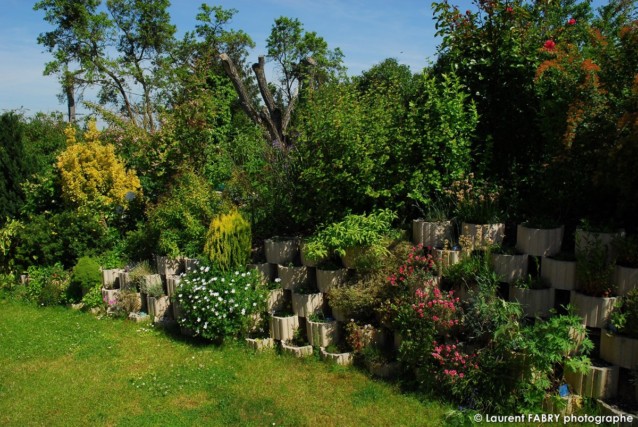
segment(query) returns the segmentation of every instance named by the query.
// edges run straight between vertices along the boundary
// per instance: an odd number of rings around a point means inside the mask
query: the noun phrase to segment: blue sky
[[[331,48],[340,47],[345,55],[345,62],[350,74],[358,74],[389,57],[393,57],[417,71],[426,66],[428,58],[434,59],[437,42],[434,38],[434,26],[429,0],[220,0],[207,3],[239,10],[230,25],[235,29],[241,29],[250,35],[257,45],[249,58],[256,61],[258,55],[265,53],[265,43],[275,19],[281,15],[299,19],[307,31],[315,31],[326,40]],[[25,0],[0,0],[3,12],[0,16],[0,111],[24,108],[29,115],[39,111],[64,111],[65,107],[56,98],[59,88],[56,77],[41,75],[45,64],[51,57],[37,42],[37,35],[51,28],[43,19],[43,13],[31,10],[35,1]],[[173,0],[170,12],[174,23],[180,32],[194,29],[195,16],[202,0]]]
[[[299,19],[307,31],[315,31],[326,40],[331,48],[340,47],[345,55],[345,64],[351,75],[356,75],[389,57],[396,58],[399,62],[410,66],[413,72],[419,71],[435,58],[437,44],[431,7],[431,0],[218,0],[207,3],[239,10],[231,23],[232,28],[242,30],[249,34],[258,46],[251,52],[250,61],[256,61],[258,55],[265,54],[265,41],[276,18],[282,16]],[[50,29],[41,11],[36,12],[31,9],[36,0],[0,0],[0,5],[3,12],[0,16],[0,112],[23,107],[28,115],[40,111],[64,111],[65,107],[56,98],[59,86],[55,77],[41,75],[45,64],[51,57],[37,42],[37,35]],[[174,23],[180,32],[192,30],[195,24],[195,17],[202,0],[173,0],[170,12]],[[449,0],[463,10],[471,7],[471,0]]]

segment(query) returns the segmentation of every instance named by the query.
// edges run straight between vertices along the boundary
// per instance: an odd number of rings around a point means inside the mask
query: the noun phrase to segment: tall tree
[[[345,72],[343,64],[343,52],[338,48],[330,50],[326,41],[315,32],[305,32],[302,24],[299,20],[285,17],[278,17],[272,27],[271,33],[267,40],[268,59],[274,62],[279,75],[279,87],[277,93],[285,103],[289,103],[294,98],[302,83],[316,83],[324,82],[333,75]],[[308,68],[307,61],[311,57],[314,67]]]
[[[265,56],[260,56],[257,63],[252,66],[264,105],[260,109],[251,97],[244,83],[240,72],[231,57],[226,52],[219,56],[239,96],[241,105],[252,121],[261,126],[266,132],[268,138],[274,146],[287,147],[292,144],[287,134],[287,130],[295,104],[304,86],[313,87],[332,78],[343,76],[346,68],[342,65],[343,55],[340,49],[329,50],[326,42],[314,32],[304,32],[302,24],[296,19],[282,17],[277,19],[267,40],[268,58],[274,61],[277,65],[279,85],[274,87],[267,82],[265,75]]]
[[[33,8],[45,12],[44,20],[56,27],[51,31],[40,34],[37,41],[53,54],[53,60],[46,64],[44,74],[60,74],[70,111],[70,117],[75,100],[74,87],[79,81],[98,88],[100,104],[115,106],[117,111],[137,126],[152,131],[156,130],[157,98],[166,84],[168,53],[174,42],[175,27],[170,23],[170,16],[167,10],[170,4],[169,0],[107,0],[104,5],[102,0],[40,0]]]
[[[26,179],[27,171],[24,153],[24,125],[19,115],[11,112],[0,115],[0,219],[7,217],[14,217],[18,212],[20,206],[24,199],[21,189],[21,183]]]

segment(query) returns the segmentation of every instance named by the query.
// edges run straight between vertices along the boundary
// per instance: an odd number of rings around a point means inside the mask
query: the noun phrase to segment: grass
[[[61,307],[41,308],[0,297],[0,426],[44,425],[115,425],[138,426],[156,425],[327,426],[443,425],[450,407],[438,402],[425,402],[412,395],[401,393],[396,386],[375,381],[359,371],[319,362],[313,359],[300,360],[270,352],[256,354],[241,343],[228,343],[220,347],[172,336],[148,326],[120,320],[102,319]]]

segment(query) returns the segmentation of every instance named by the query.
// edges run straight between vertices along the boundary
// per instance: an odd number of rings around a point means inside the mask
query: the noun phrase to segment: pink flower
[[[575,25],[576,23],[575,17],[574,19],[573,17],[568,20],[568,25]]]
[[[464,373],[460,373],[459,376],[460,378],[464,378]]]
[[[553,40],[547,40],[544,44],[544,48],[548,50],[552,50],[555,48],[556,44]]]

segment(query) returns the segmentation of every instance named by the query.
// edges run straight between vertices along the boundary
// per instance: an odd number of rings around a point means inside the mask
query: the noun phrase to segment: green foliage
[[[70,295],[77,300],[83,295],[89,292],[98,286],[101,290],[102,278],[99,262],[95,258],[84,256],[79,259],[73,268],[71,276],[71,282],[69,290]]]
[[[632,289],[624,296],[619,299],[615,306],[610,318],[612,327],[620,334],[634,338],[638,338],[638,289]]]
[[[460,180],[469,173],[471,164],[471,144],[478,122],[478,115],[476,107],[466,92],[467,88],[461,82],[459,77],[454,73],[436,76],[432,73],[424,72],[420,84],[417,97],[411,102],[407,125],[408,139],[412,144],[412,148],[405,157],[396,160],[410,166],[408,171],[410,178],[408,196],[425,208],[431,207],[438,200],[442,199],[442,190],[449,187],[453,181]]]
[[[213,217],[222,210],[221,201],[207,182],[202,178],[192,171],[184,171],[175,177],[172,186],[156,205],[150,208],[146,232],[157,239],[155,249],[157,254],[175,257],[179,255],[192,256],[198,256],[203,250],[208,228]],[[133,234],[139,238],[144,238],[144,234]]]
[[[244,271],[216,272],[208,267],[200,267],[200,269],[186,275],[180,282],[176,291],[179,304],[182,309],[183,317],[178,320],[180,325],[191,329],[198,335],[208,339],[220,342],[227,338],[245,337],[258,320],[253,316],[265,310],[265,302],[267,298],[267,290],[264,285],[261,275],[255,270]]]
[[[294,96],[296,88],[303,83],[320,83],[345,70],[342,63],[343,59],[343,54],[339,48],[330,50],[326,41],[315,32],[308,32],[304,30],[303,25],[298,19],[283,17],[279,17],[275,21],[270,34],[266,41],[266,46],[268,50],[268,57],[275,62],[277,71],[279,75],[279,86],[277,96],[288,104]],[[308,58],[312,58],[316,65],[312,66],[302,62]]]
[[[239,211],[233,211],[227,214],[223,214],[214,218],[211,223],[208,231],[204,251],[215,268],[225,272],[237,269],[246,265],[250,259],[252,238],[250,225],[243,217]]]
[[[101,283],[97,283],[87,290],[86,294],[82,297],[81,302],[84,308],[88,309],[95,308],[102,308],[106,303],[103,298],[101,290]]]
[[[384,237],[390,233],[392,225],[392,221],[396,218],[396,214],[389,210],[380,210],[366,215],[347,215],[342,221],[333,223],[320,229],[314,236],[307,241],[313,251],[319,251],[321,245],[331,254],[333,253],[342,256],[346,255],[346,249],[360,247],[383,247]]]
[[[525,372],[524,381],[520,390],[523,396],[522,408],[539,408],[548,390],[559,378],[559,367],[564,366],[575,372],[587,373],[589,366],[589,360],[585,355],[593,349],[593,344],[587,337],[581,342],[573,337],[585,334],[585,329],[579,316],[573,315],[552,316],[546,321],[540,321],[531,326],[524,329],[521,349],[527,357],[530,369]]]
[[[132,268],[129,273],[129,280],[133,288],[141,291],[145,283],[145,276],[151,275],[153,272],[148,262],[149,261],[141,261]]]
[[[64,270],[60,263],[47,267],[32,266],[26,271],[30,278],[25,286],[26,288],[25,296],[27,300],[46,306],[62,304],[68,300],[66,294],[70,281],[69,273]]]
[[[24,200],[24,195],[21,189],[21,184],[27,177],[27,163],[25,155],[24,126],[19,115],[11,112],[0,115],[0,171],[0,218],[11,217],[15,217],[19,211],[20,207]]]
[[[152,276],[145,276],[142,281],[140,288],[140,292],[148,296],[157,298],[165,295],[161,278],[158,276]]]
[[[629,236],[616,238],[612,243],[613,251],[616,257],[616,264],[626,267],[633,268],[638,268],[638,235],[633,235]]]
[[[608,248],[599,242],[591,242],[577,255],[576,274],[577,285],[579,290],[589,296],[604,297],[608,297],[614,295],[616,286],[613,280],[613,276],[614,266],[608,262]]]
[[[15,258],[16,265],[26,268],[31,265],[52,265],[59,261],[67,268],[71,268],[79,257],[98,253],[108,249],[113,246],[115,237],[112,230],[105,225],[100,216],[92,212],[76,211],[64,211],[57,213],[45,213],[36,215],[24,222],[25,227],[18,234],[16,239]]]
[[[100,104],[110,105],[138,127],[154,131],[157,127],[156,123],[158,107],[155,101],[160,92],[169,82],[168,60],[176,29],[171,23],[168,10],[169,0],[154,0],[142,2],[132,2],[121,0],[108,0],[104,6],[102,0],[90,0],[79,2],[68,0],[41,0],[34,5],[35,10],[44,12],[44,20],[53,26],[52,30],[39,35],[38,40],[54,57],[46,64],[45,75],[58,74],[61,78],[63,91],[73,94],[75,88],[85,86],[98,88]],[[134,101],[131,97],[131,88],[134,92],[141,91],[143,95]],[[67,102],[74,102],[73,95],[67,95]]]

